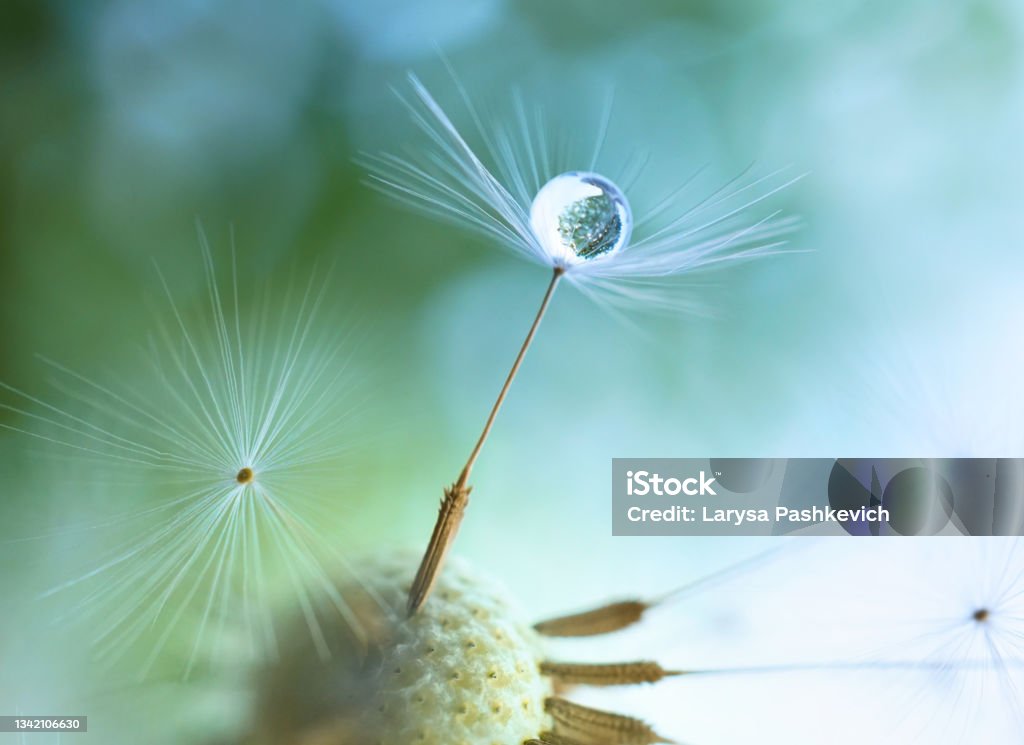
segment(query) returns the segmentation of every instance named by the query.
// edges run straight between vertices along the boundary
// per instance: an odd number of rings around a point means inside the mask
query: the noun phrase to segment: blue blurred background
[[[609,459],[614,456],[1020,456],[1024,441],[1020,404],[1024,197],[1024,6],[1011,2],[609,2],[330,0],[274,5],[199,0],[83,3],[11,1],[0,10],[0,380],[36,395],[48,395],[37,353],[94,376],[124,377],[124,353],[147,337],[161,294],[155,260],[185,308],[203,303],[203,272],[194,223],[198,219],[223,258],[233,229],[242,281],[254,285],[334,262],[336,290],[319,323],[357,329],[353,366],[366,416],[353,434],[352,486],[321,485],[339,501],[337,531],[353,554],[378,546],[424,544],[442,487],[456,476],[543,292],[545,275],[474,236],[405,211],[365,186],[357,154],[402,148],[413,130],[393,91],[413,69],[446,104],[458,100],[439,49],[480,109],[500,111],[516,88],[562,127],[588,140],[607,89],[616,93],[607,151],[624,159],[639,146],[653,154],[644,189],[666,194],[701,166],[715,185],[756,163],[809,173],[774,203],[804,221],[792,247],[807,251],[731,269],[698,291],[713,317],[637,318],[648,334],[619,325],[567,288],[559,293],[475,474],[474,500],[457,548],[503,579],[535,617],[636,591],[657,592],[698,577],[767,545],[754,541],[612,540],[607,507]],[[56,690],[89,688],[71,654],[16,655],[49,611],[27,601],[38,585],[89,565],[88,559],[29,540],[7,551],[0,588],[16,601],[0,626],[3,711],[48,708]],[[3,475],[0,537],[10,542],[57,526],[69,513],[89,512],[89,484],[54,485],[27,454],[25,438],[5,432],[0,440]],[[644,712],[684,740],[707,745],[749,735],[715,728],[738,701],[762,702],[766,691],[726,688],[701,725],[676,712]],[[754,731],[761,742],[802,742],[788,720],[765,713]],[[743,610],[762,618],[800,612],[768,595]],[[822,687],[794,675],[785,689],[796,702]],[[868,561],[866,548],[837,550],[836,566]],[[1006,722],[994,715],[991,742],[1010,742]],[[785,574],[767,566],[760,587],[782,587]],[[915,583],[912,547],[904,547],[902,579]],[[0,424],[29,427],[24,415],[0,410]],[[881,730],[856,736],[878,742],[907,742]],[[675,624],[684,629],[698,610],[678,607]],[[234,704],[207,696],[201,705],[220,713]],[[794,601],[816,606],[813,587]]]

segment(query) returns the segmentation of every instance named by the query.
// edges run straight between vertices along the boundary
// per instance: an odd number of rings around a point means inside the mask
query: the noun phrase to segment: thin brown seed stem
[[[466,487],[473,467],[490,433],[497,415],[501,407],[525,357],[527,351],[531,345],[542,320],[546,313],[555,290],[564,272],[564,268],[558,267],[553,272],[551,279],[534,320],[490,412],[480,436],[465,465],[459,478],[458,484]]]
[[[407,607],[410,616],[416,613],[430,595],[438,577],[449,549],[455,538],[469,500],[470,487],[468,482],[473,468],[490,433],[498,413],[530,347],[565,269],[561,267],[556,267],[533,322],[492,407],[479,437],[456,482],[446,489],[430,541],[424,555],[409,594]]]

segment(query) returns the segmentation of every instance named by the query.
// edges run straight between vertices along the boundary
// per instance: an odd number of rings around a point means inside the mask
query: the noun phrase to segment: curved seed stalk
[[[472,469],[490,433],[497,415],[516,376],[550,303],[551,299],[564,272],[564,268],[556,267],[534,320],[491,410],[484,427],[458,479],[450,488],[446,489],[431,538],[410,591],[408,601],[408,611],[410,616],[414,615],[429,597],[462,521],[472,487],[468,483]]]

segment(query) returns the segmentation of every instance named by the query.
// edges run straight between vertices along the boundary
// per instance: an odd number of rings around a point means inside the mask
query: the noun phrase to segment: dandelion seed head
[[[990,611],[986,608],[978,608],[972,615],[973,621],[980,623],[984,623],[988,621],[990,617]]]
[[[255,480],[255,475],[251,467],[246,466],[241,468],[236,475],[236,481],[240,484],[248,484]]]
[[[552,692],[551,680],[541,674],[541,637],[521,618],[501,587],[457,558],[447,564],[430,601],[414,617],[406,618],[407,594],[415,572],[416,554],[365,561],[358,581],[342,584],[339,591],[367,631],[368,649],[357,645],[347,627],[324,623],[324,637],[332,652],[329,660],[320,658],[299,621],[297,630],[284,642],[281,657],[265,668],[255,714],[257,743],[300,742],[365,742],[380,745],[402,745],[413,742],[431,745],[460,742],[521,743],[550,728],[544,702]]]
[[[543,248],[559,266],[610,258],[627,246],[632,232],[632,213],[624,193],[610,180],[596,173],[573,171],[561,174],[548,181],[539,191],[531,204],[530,215],[531,228]]]

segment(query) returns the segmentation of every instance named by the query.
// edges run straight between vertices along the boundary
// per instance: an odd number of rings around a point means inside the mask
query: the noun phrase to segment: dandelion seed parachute
[[[492,135],[486,131],[463,90],[463,98],[494,168],[487,167],[427,90],[413,75],[409,76],[415,99],[406,103],[415,122],[432,144],[424,153],[405,158],[387,154],[367,157],[372,183],[401,200],[481,232],[523,256],[550,268],[552,273],[539,310],[485,424],[484,429],[457,480],[445,492],[435,526],[409,596],[409,613],[415,613],[426,601],[455,538],[468,502],[470,474],[559,282],[564,278],[587,294],[611,303],[682,308],[689,304],[664,282],[733,260],[769,254],[783,245],[782,237],[793,226],[773,213],[757,221],[735,224],[748,208],[788,185],[784,182],[752,198],[747,195],[764,184],[763,178],[741,186],[730,184],[682,212],[675,203],[681,189],[651,207],[647,217],[636,221],[624,192],[611,180],[595,171],[606,121],[589,164],[552,169],[553,159],[545,152],[543,127],[538,127],[539,155],[532,150],[535,138],[524,107],[518,102],[519,142],[500,125]],[[665,214],[669,215],[659,226],[653,221]],[[647,232],[631,244],[635,232]]]
[[[277,635],[271,611],[278,601],[309,609],[313,592],[331,593],[333,584],[326,568],[345,563],[326,527],[340,525],[333,489],[345,478],[345,453],[352,449],[352,381],[344,332],[338,333],[336,321],[319,323],[329,281],[291,282],[278,293],[265,292],[250,314],[245,289],[234,266],[227,284],[217,279],[212,253],[202,237],[207,303],[191,312],[180,304],[162,279],[169,317],[159,323],[140,364],[125,366],[113,382],[104,382],[48,360],[62,405],[3,386],[22,401],[1,406],[18,414],[26,424],[5,425],[51,447],[53,484],[72,474],[82,499],[99,498],[84,525],[58,528],[57,537],[102,535],[105,556],[80,561],[87,568],[43,593],[60,623],[73,621],[93,628],[96,656],[111,665],[125,659],[142,678],[152,671],[190,673],[197,664],[216,663],[213,648],[243,657],[276,654]],[[335,612],[351,621],[350,609],[335,595]],[[309,611],[307,633],[319,641],[320,629]],[[323,490],[325,480],[332,485],[331,499]],[[111,502],[122,505],[107,514]]]
[[[900,703],[908,708],[925,699],[935,706],[935,720],[928,733],[935,738],[945,730],[969,739],[975,717],[991,721],[993,726],[1024,733],[1024,541],[1019,538],[990,537],[954,552],[932,541],[918,548],[914,566],[928,566],[930,571],[919,578],[919,585],[910,591],[907,605],[916,609],[913,614],[903,609],[893,614],[897,623],[887,644],[879,644],[874,654],[875,658],[898,653],[920,661],[934,670],[914,695],[905,695]]]

